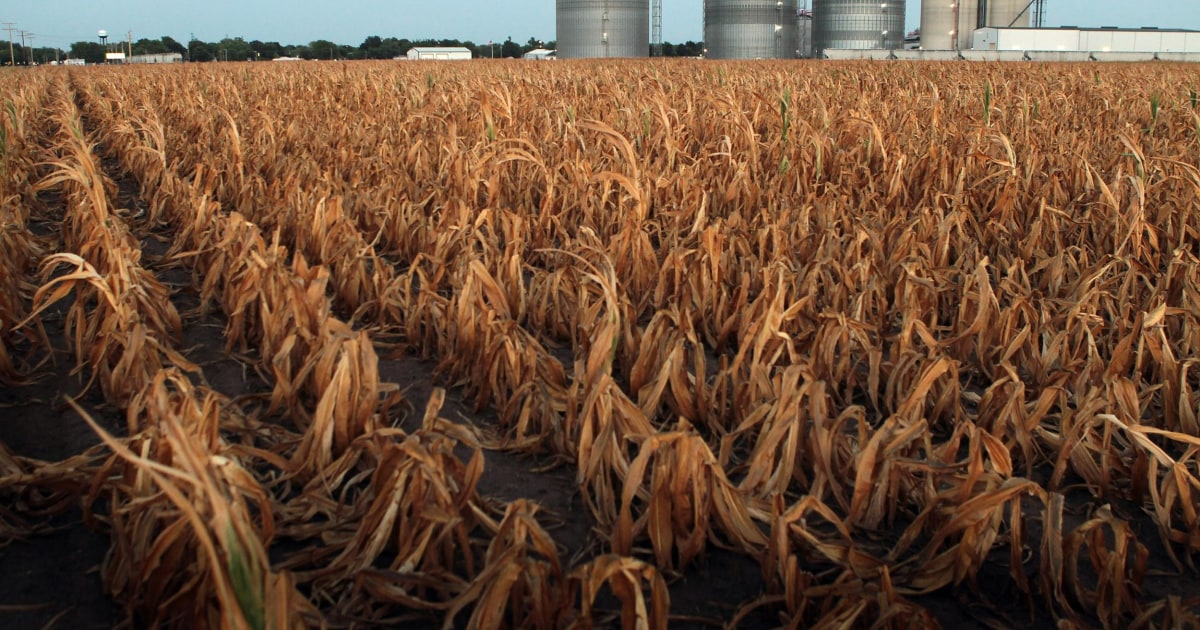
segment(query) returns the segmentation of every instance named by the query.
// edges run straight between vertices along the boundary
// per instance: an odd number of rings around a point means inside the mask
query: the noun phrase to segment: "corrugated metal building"
[[[183,55],[179,53],[161,53],[159,54],[152,54],[134,55],[128,59],[128,63],[141,64],[158,64],[183,63]]]
[[[470,49],[463,47],[414,47],[409,50],[407,54],[407,59],[412,60],[468,60],[472,59],[472,53]]]
[[[974,49],[992,51],[1049,51],[1095,53],[1108,52],[1149,53],[1200,53],[1200,31],[1149,28],[1135,29],[1105,28],[1081,28],[1068,27],[1049,29],[1019,28],[998,28],[991,27],[976,30],[974,34]]]

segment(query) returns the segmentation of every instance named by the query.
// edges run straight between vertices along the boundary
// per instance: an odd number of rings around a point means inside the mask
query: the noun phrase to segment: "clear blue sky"
[[[547,40],[555,39],[555,2],[551,0],[470,0],[448,1],[392,0],[183,0],[9,0],[0,4],[0,22],[15,22],[15,28],[35,33],[35,45],[66,47],[71,41],[94,40],[98,29],[108,29],[111,38],[122,38],[132,29],[134,39],[169,35],[184,43],[191,34],[208,42],[227,36],[299,44],[322,38],[354,46],[370,35],[422,38],[455,38],[484,43],[512,37],[521,43],[532,37]],[[1047,0],[1047,24],[1138,26],[1152,26],[1200,29],[1200,1],[1194,0]],[[702,39],[702,0],[664,0],[664,40],[675,42]],[[919,0],[908,0],[907,31],[919,26]]]

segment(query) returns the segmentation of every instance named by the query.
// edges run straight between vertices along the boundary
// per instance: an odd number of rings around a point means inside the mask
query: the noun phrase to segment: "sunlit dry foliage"
[[[196,559],[170,607],[210,614],[211,601],[230,603],[220,561],[236,550],[279,621],[316,614],[293,598],[301,591],[334,623],[397,624],[430,617],[480,627],[590,627],[604,622],[605,589],[617,598],[624,627],[664,627],[669,616],[665,576],[686,573],[717,545],[757,559],[766,591],[741,613],[764,612],[793,627],[933,626],[920,597],[948,590],[1012,624],[1018,615],[989,600],[981,576],[1005,575],[1019,605],[1075,625],[1163,627],[1195,621],[1197,601],[1182,596],[1147,602],[1142,584],[1154,569],[1192,570],[1200,545],[1200,366],[1200,115],[1187,66],[966,66],[959,64],[733,64],[603,62],[530,65],[312,64],[78,71],[19,92],[3,130],[18,149],[4,164],[31,173],[31,142],[48,144],[43,190],[64,194],[63,250],[45,258],[25,234],[30,187],[9,176],[0,205],[18,228],[4,231],[2,321],[30,334],[59,297],[76,296],[65,317],[77,363],[127,415],[130,435],[91,492],[113,500],[113,581],[152,556],[137,543],[159,536],[175,558]],[[171,233],[170,263],[191,266],[200,308],[225,314],[225,350],[245,358],[271,388],[259,418],[224,410],[171,368],[191,368],[171,345],[180,323],[162,286],[139,263],[138,228]],[[494,512],[477,492],[484,456],[458,457],[454,447],[483,445],[549,456],[571,467],[602,554],[570,567],[526,500]],[[499,426],[476,432],[439,417],[443,393],[436,390],[418,432],[390,427],[397,394],[378,374],[382,351],[417,353],[479,409],[494,409]],[[140,187],[147,209],[136,225],[112,206],[113,183],[95,157],[100,145]],[[129,610],[151,620],[164,611],[125,577],[118,592]],[[31,308],[17,297],[37,262],[47,273]],[[237,598],[213,624],[238,625],[255,607]],[[12,458],[10,479],[39,479],[28,462]],[[11,355],[0,354],[0,376],[21,376]],[[1139,537],[1157,532],[1166,552],[1154,555]],[[280,562],[268,568],[264,549],[279,539]],[[47,126],[24,123],[45,103]]]

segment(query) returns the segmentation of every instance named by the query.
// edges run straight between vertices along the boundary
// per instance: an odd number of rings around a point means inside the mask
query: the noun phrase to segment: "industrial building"
[[[1152,55],[1156,53],[1200,53],[1200,31],[1176,30],[1152,28],[1131,29],[1109,28],[1084,28],[1068,27],[1045,29],[1023,28],[990,28],[976,29],[972,48],[976,50],[999,51],[1047,51],[1089,53],[1140,53]]]
[[[128,63],[137,64],[162,64],[183,63],[183,55],[179,53],[157,53],[155,54],[148,54],[134,55],[128,58]]]
[[[416,47],[409,49],[406,56],[408,60],[468,60],[472,59],[472,53],[470,49],[463,47]]]
[[[798,13],[796,0],[704,0],[704,41],[707,49],[706,56],[713,59],[771,59],[794,58],[800,55],[797,17]]]
[[[556,0],[557,58],[603,58],[648,57],[650,42],[650,0]]]

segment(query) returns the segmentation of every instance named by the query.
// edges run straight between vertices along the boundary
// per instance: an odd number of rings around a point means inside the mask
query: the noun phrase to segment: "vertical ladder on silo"
[[[663,41],[662,26],[663,22],[662,9],[662,0],[653,0],[652,5],[652,26],[651,49],[651,56],[660,58],[663,54]]]

